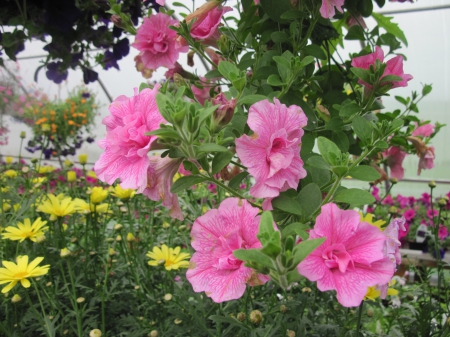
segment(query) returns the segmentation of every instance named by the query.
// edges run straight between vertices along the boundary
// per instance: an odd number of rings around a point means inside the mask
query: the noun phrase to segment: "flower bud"
[[[76,172],[72,171],[68,171],[67,174],[67,180],[68,182],[72,182],[76,181],[77,175],[76,177]]]
[[[222,34],[219,38],[218,42],[218,46],[221,53],[225,55],[229,53],[229,41],[228,37],[224,34]]]
[[[395,206],[391,206],[388,211],[390,213],[388,214],[395,215],[397,214],[397,208]]]
[[[122,239],[121,235],[117,235],[116,240],[118,242],[122,241]]]
[[[5,157],[5,163],[8,164],[12,164],[13,162],[13,157],[9,156]]]
[[[108,255],[113,256],[117,253],[116,252],[113,248],[109,248],[108,253]]]
[[[169,301],[173,298],[172,294],[168,293],[169,294],[165,294],[164,299],[165,301]]]
[[[430,181],[428,185],[431,189],[435,188],[436,186],[436,185],[435,181]]]
[[[64,161],[64,166],[68,168],[72,167],[74,165],[73,162],[67,159]]]
[[[288,337],[295,337],[296,335],[295,331],[291,330],[287,330],[286,335]]]
[[[127,234],[126,240],[129,242],[134,242],[136,240],[134,235],[130,232]]]
[[[152,330],[148,335],[148,337],[158,337],[159,335],[157,330]]]
[[[37,237],[35,242],[38,243],[42,243],[46,240],[46,236],[45,235],[41,235]]]
[[[120,231],[121,230],[123,226],[121,224],[117,224],[114,226],[114,230],[116,231]]]
[[[287,311],[287,307],[285,305],[281,305],[280,308],[280,312],[282,313],[286,313]]]
[[[441,207],[445,207],[447,205],[447,201],[443,198],[441,198],[438,202],[439,206]]]
[[[312,289],[311,291],[311,288],[307,287],[303,287],[305,288],[302,288],[302,292],[307,292],[311,293]]]
[[[372,317],[374,313],[372,309],[367,309],[366,314],[368,317]]]
[[[15,294],[14,295],[11,299],[12,304],[13,303],[17,303],[21,301],[23,299],[19,296],[21,295]]]
[[[88,155],[86,154],[80,154],[78,157],[80,164],[84,165],[86,164],[88,159]]]
[[[243,312],[239,312],[237,315],[237,320],[241,322],[243,322],[246,318],[246,314]]]
[[[228,124],[229,124],[232,119],[234,115],[234,111],[236,106],[236,100],[235,98],[228,100],[224,94],[225,93],[221,93],[212,99],[213,105],[221,105],[217,109],[213,114],[213,118],[212,119],[214,124],[222,128]]]
[[[258,310],[253,310],[250,314],[250,320],[253,324],[257,325],[261,323],[263,317],[261,312]]]
[[[115,14],[113,14],[110,19],[112,23],[116,26],[120,28],[125,28],[125,27],[124,23],[122,19],[119,15]]]
[[[29,161],[31,161],[31,163],[35,164],[39,161],[38,160],[37,158],[33,158]]]
[[[182,320],[177,318],[174,320],[174,323],[178,325],[178,324],[182,323]]]
[[[80,297],[76,299],[77,303],[82,303],[86,300],[85,299],[84,297]]]
[[[90,331],[89,336],[90,337],[101,337],[102,335],[102,334],[101,330],[97,329],[94,329]]]
[[[71,254],[70,250],[67,248],[63,248],[62,250],[61,248],[60,255],[63,258],[69,257]]]
[[[390,183],[394,185],[398,183],[398,180],[395,178],[390,178],[390,180],[388,181],[392,182]]]
[[[24,173],[28,173],[30,170],[31,169],[27,166],[23,166],[25,167],[22,167],[22,172]]]
[[[20,134],[20,138],[22,139],[26,138],[26,132],[25,131],[21,131]]]
[[[110,243],[114,242],[114,238],[107,238],[105,241],[108,243]]]

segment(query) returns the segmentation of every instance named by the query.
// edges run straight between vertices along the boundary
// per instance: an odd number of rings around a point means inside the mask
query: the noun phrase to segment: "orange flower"
[[[86,103],[86,101],[87,100],[83,99],[81,101],[82,104]]]

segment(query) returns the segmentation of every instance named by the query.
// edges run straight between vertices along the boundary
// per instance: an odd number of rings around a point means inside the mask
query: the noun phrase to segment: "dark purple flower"
[[[98,73],[93,70],[89,69],[90,68],[83,67],[83,79],[85,84],[89,84],[88,83],[97,81],[98,77]]]
[[[113,53],[116,59],[116,60],[120,60],[123,57],[127,55],[128,55],[130,49],[129,42],[128,38],[125,38],[120,40],[115,44],[113,46]]]
[[[83,92],[82,95],[83,98],[90,98],[90,96],[91,96],[89,92]]]
[[[119,38],[124,30],[122,28],[115,26],[114,25],[112,32],[113,37]]]
[[[104,69],[107,70],[112,67],[117,68],[115,69],[120,70],[119,66],[117,63],[117,59],[114,54],[114,53],[108,50],[108,51],[105,52],[104,57],[104,61],[103,59],[104,65]]]
[[[94,138],[90,137],[89,137],[85,140],[89,143],[92,143],[96,140]]]
[[[49,148],[44,150],[43,149],[43,153],[45,157],[45,159],[50,159],[53,151],[53,149]]]
[[[54,83],[59,84],[64,80],[66,80],[68,75],[68,71],[67,70],[61,71],[62,62],[58,61],[60,62],[52,62],[47,64],[47,68],[46,75],[48,79],[53,81]]]

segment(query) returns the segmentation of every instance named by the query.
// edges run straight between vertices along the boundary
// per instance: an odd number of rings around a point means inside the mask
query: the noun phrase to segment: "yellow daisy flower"
[[[5,176],[9,178],[13,178],[17,177],[18,174],[17,171],[10,169],[8,170],[7,170],[3,172],[3,176]]]
[[[96,173],[92,170],[89,171],[85,174],[89,177],[96,179],[98,179]]]
[[[47,194],[48,199],[38,206],[37,210],[44,213],[50,214],[50,220],[54,220],[59,217],[63,217],[67,215],[71,215],[77,211],[76,203],[69,197],[65,197],[61,200],[53,194]]]
[[[35,258],[32,262],[28,264],[29,259],[27,255],[23,256],[17,256],[17,264],[13,262],[7,261],[2,261],[2,263],[5,268],[0,268],[0,284],[4,284],[9,282],[9,284],[2,289],[2,293],[5,293],[9,291],[20,281],[23,287],[29,288],[31,284],[28,278],[42,276],[48,273],[50,265],[46,265],[39,267],[37,267],[39,263],[43,261],[44,257],[39,257]]]
[[[90,202],[94,204],[99,204],[108,197],[108,191],[104,189],[101,187],[95,187],[87,189],[89,194],[90,194]]]
[[[386,221],[380,220],[373,222],[374,215],[370,213],[367,213],[364,217],[360,212],[360,222],[365,222],[369,224],[379,228],[382,231],[385,229],[381,227],[386,223]]]
[[[180,253],[181,249],[179,246],[175,248],[169,248],[164,243],[161,248],[154,246],[152,252],[149,252],[145,255],[152,260],[147,263],[151,266],[165,265],[164,266],[166,270],[177,270],[180,268],[189,268],[189,261],[183,261],[190,258],[190,254],[186,253]]]
[[[45,177],[37,177],[39,178],[35,178],[31,179],[32,184],[37,185],[37,186],[43,183],[47,180]]]
[[[39,216],[32,224],[29,218],[24,219],[23,223],[19,222],[17,223],[17,227],[9,226],[4,229],[6,233],[2,233],[3,239],[9,239],[15,241],[20,240],[18,241],[22,242],[27,238],[36,243],[36,238],[42,235],[44,235],[44,231],[48,230],[47,224],[47,221],[42,221]]]
[[[376,300],[376,298],[380,297],[381,293],[375,286],[371,286],[373,287],[368,287],[368,288],[367,292],[365,296],[365,300],[369,300],[374,301]],[[398,290],[389,287],[387,291],[387,295],[390,296],[397,296],[398,294]],[[393,281],[388,283],[390,284],[389,285],[395,284],[395,282]]]
[[[128,201],[129,199],[133,198],[136,192],[132,189],[124,189],[119,185],[110,188],[111,190],[111,194],[116,197],[119,198],[124,201]]]
[[[43,174],[50,173],[54,171],[55,169],[55,167],[51,166],[40,166],[35,169],[39,172],[37,173]]]
[[[109,208],[109,204],[106,203],[102,204],[95,205],[92,203],[88,203],[81,199],[77,198],[73,200],[76,204],[78,214],[79,213],[86,214],[95,212],[98,213],[103,213],[108,212]]]

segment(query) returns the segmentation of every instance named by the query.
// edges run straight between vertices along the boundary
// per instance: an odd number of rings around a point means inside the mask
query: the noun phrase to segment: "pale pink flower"
[[[138,89],[135,87],[135,95],[131,97],[119,96],[109,107],[111,115],[104,118],[102,123],[106,125],[107,133],[106,137],[98,142],[99,146],[105,150],[96,163],[94,169],[99,179],[109,184],[113,184],[116,179],[121,179],[121,187],[136,189],[141,192],[147,187],[147,173],[150,163],[147,153],[149,152],[152,142],[156,140],[156,136],[146,136],[145,133],[158,129],[161,123],[166,122],[159,112],[157,107],[155,98],[160,86],[156,85],[153,89],[145,89],[138,93]]]
[[[178,21],[170,18],[167,14],[162,13],[158,13],[145,18],[144,21],[137,31],[135,42],[132,45],[141,52],[141,59],[145,67],[151,69],[156,69],[162,66],[170,69],[174,67],[180,52],[187,51],[187,47],[180,48],[175,39],[176,39],[177,33],[168,27],[176,25]]]
[[[167,157],[162,158],[159,156],[153,156],[149,158],[150,164],[147,173],[147,185],[143,193],[145,195],[150,199],[154,201],[162,200],[162,205],[170,210],[170,216],[183,221],[183,215],[180,208],[177,194],[170,193],[170,190],[173,184],[173,178],[178,171],[183,160],[179,158],[174,159]]]
[[[390,177],[395,179],[402,180],[404,176],[404,169],[402,166],[403,161],[406,156],[406,152],[403,151],[398,147],[393,146],[384,152],[383,151],[383,155],[386,159],[387,163],[387,165],[390,169]]]
[[[433,146],[425,147],[424,151],[419,154],[418,175],[420,175],[422,169],[430,169],[434,168],[435,151]]]
[[[412,132],[412,136],[429,137],[434,131],[435,125],[431,124],[426,124],[419,126],[419,125],[416,121],[416,129]]]
[[[401,247],[401,243],[399,240],[399,231],[406,231],[405,225],[406,219],[402,216],[403,217],[392,220],[390,224],[386,227],[383,233],[386,237],[386,240],[384,248],[384,254],[393,262],[394,266],[401,264],[401,255],[399,249]]]
[[[346,21],[347,25],[349,28],[353,26],[361,26],[361,28],[366,29],[367,29],[367,26],[362,15],[358,12],[357,12],[349,15]]]
[[[160,6],[164,6],[165,4],[165,0],[156,0],[156,3],[160,5]]]
[[[335,204],[331,203],[322,206],[322,212],[317,218],[314,228],[310,233],[310,238],[326,237],[325,241],[301,262],[298,267],[299,273],[312,281],[317,281],[317,286],[320,291],[336,290],[338,302],[347,307],[358,306],[364,298],[368,287],[389,282],[394,273],[395,268],[389,258],[383,252],[386,240],[382,232],[376,227],[364,222],[360,222],[360,216],[358,212],[351,210],[340,210]]]
[[[403,73],[403,58],[401,55],[397,55],[397,56],[391,59],[386,62],[386,67],[383,73],[383,77],[389,75],[394,75],[402,78],[402,81],[384,82],[379,83],[381,86],[390,83],[392,84],[392,88],[402,87],[406,87],[408,85],[407,82],[414,78],[411,75]],[[352,67],[360,68],[368,70],[371,65],[375,68],[375,62],[377,59],[384,63],[384,53],[382,49],[378,46],[376,46],[375,50],[376,51],[370,54],[354,58],[351,63]],[[369,88],[372,88],[372,84],[367,83],[360,79],[359,78],[358,83],[362,84]]]
[[[343,11],[342,7],[344,4],[344,0],[322,0],[322,5],[320,9],[320,12],[323,18],[330,18],[334,17],[335,13],[335,8],[342,13],[343,13]]]
[[[219,208],[210,210],[204,215],[196,219],[191,231],[192,246],[196,251],[190,261],[190,267],[186,274],[187,278],[192,285],[195,292],[204,292],[216,302],[222,302],[240,298],[244,294],[247,284],[253,286],[263,284],[268,281],[268,277],[257,273],[252,269],[245,266],[244,262],[234,257],[233,251],[240,249],[262,248],[257,236],[260,222],[259,209],[253,207],[245,200],[234,198],[227,198],[220,204]]]
[[[255,103],[250,107],[247,124],[254,133],[250,136],[244,135],[236,140],[236,152],[243,164],[248,168],[248,172],[255,178],[255,185],[251,187],[250,194],[255,197],[260,198],[278,197],[279,193],[290,188],[296,189],[300,180],[306,176],[306,172],[303,167],[303,162],[300,157],[301,138],[305,132],[301,129],[307,125],[307,118],[301,108],[294,105],[287,107],[275,98],[273,104],[266,100]]]

